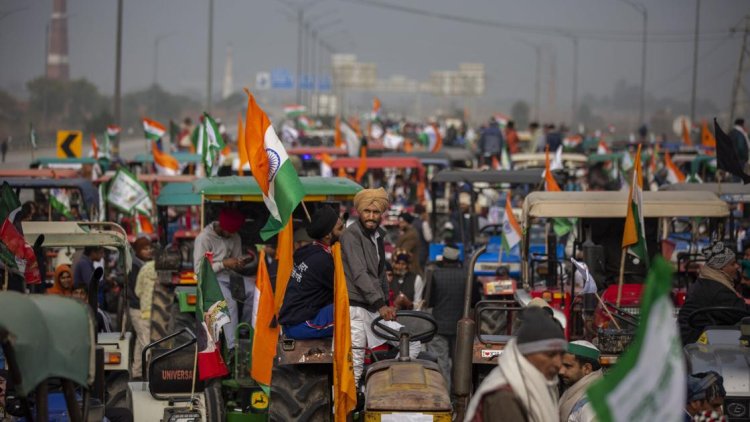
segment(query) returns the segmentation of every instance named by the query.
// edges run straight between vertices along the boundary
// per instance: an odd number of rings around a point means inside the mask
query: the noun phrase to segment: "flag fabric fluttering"
[[[303,105],[294,104],[292,105],[287,105],[283,107],[283,110],[286,116],[286,117],[291,118],[296,117],[305,113],[306,113],[306,107]]]
[[[219,343],[219,335],[223,326],[229,322],[229,314],[227,305],[220,288],[209,257],[203,257],[198,273],[198,278],[196,311],[198,340],[198,353],[197,357],[198,379],[203,380],[225,376],[230,372],[222,357]]]
[[[717,168],[728,172],[741,179],[745,184],[750,183],[750,175],[744,172],[745,164],[740,161],[738,152],[731,138],[724,132],[714,118],[715,136],[717,148],[716,150]]]
[[[246,147],[245,139],[245,135],[244,131],[242,117],[240,113],[238,116],[238,122],[237,143],[239,160],[238,173],[240,176],[244,176],[245,167],[249,167],[249,161]]]
[[[251,93],[246,89],[248,100],[245,133],[245,140],[252,173],[260,188],[263,195],[264,202],[270,213],[270,217],[261,231],[261,239],[267,240],[285,227],[293,212],[304,196],[304,190],[296,171],[274,129],[266,113],[259,107]]]
[[[662,257],[657,257],[647,276],[641,304],[640,323],[636,329],[635,338],[605,377],[590,386],[586,393],[599,421],[603,422],[636,421],[682,421],[685,413],[687,374],[678,327],[674,318],[674,308],[671,297],[672,266]]]
[[[29,139],[33,150],[37,150],[36,133],[33,124],[34,123],[29,123]]]
[[[35,253],[31,245],[26,242],[22,231],[16,227],[16,220],[18,213],[22,210],[22,205],[18,197],[7,182],[3,182],[0,193],[0,221],[2,222],[0,228],[0,257],[5,264],[10,268],[17,270],[23,274],[26,284],[40,284],[42,281]]]
[[[294,263],[293,259],[294,249],[294,232],[292,219],[290,219],[284,228],[279,232],[278,237],[276,253],[277,265],[277,275],[274,295],[275,309],[277,315],[283,302],[285,291],[293,269]]]
[[[578,294],[588,294],[597,293],[597,286],[595,281],[586,263],[578,261],[574,258],[571,257],[571,261],[574,265],[575,269],[581,274],[583,281],[583,285],[582,289]]]
[[[112,179],[106,199],[113,206],[126,214],[131,215],[137,212],[150,215],[153,205],[146,187],[138,181],[136,177],[130,172],[124,168],[120,168]]]
[[[253,337],[251,367],[251,377],[266,390],[271,386],[273,361],[275,356],[280,327],[276,321],[276,314],[274,306],[274,294],[266,263],[265,252],[261,250],[258,260],[258,265],[255,286],[255,298],[253,322]]]
[[[510,196],[510,194],[507,194],[505,208],[502,221],[502,230],[503,234],[502,239],[502,244],[507,254],[518,244],[520,243],[522,236],[522,232],[521,227],[514,215],[512,211]]]
[[[57,212],[69,220],[73,218],[71,211],[70,202],[70,198],[69,194],[65,189],[57,188],[50,189],[50,194],[49,198],[51,207]]]
[[[648,266],[648,255],[646,247],[642,196],[643,182],[641,166],[641,145],[639,145],[636,156],[635,165],[635,169],[628,197],[627,207],[627,212],[622,243],[623,253],[625,253],[625,248],[630,253],[636,256]]]
[[[92,151],[92,155],[94,159],[98,159],[99,157],[99,146],[95,135],[92,132],[90,139],[91,139]]]
[[[154,165],[158,174],[167,175],[178,175],[180,172],[180,166],[178,160],[174,156],[163,151],[158,147],[156,142],[151,141],[151,147],[154,160]]]
[[[685,145],[692,145],[691,137],[686,117],[681,120],[681,134],[682,140]]]
[[[197,151],[201,154],[206,176],[216,176],[218,173],[218,162],[220,153],[225,147],[225,143],[221,134],[217,123],[209,114],[204,112],[204,116],[202,128],[202,142],[199,141],[200,149]]]
[[[443,145],[443,141],[438,125],[434,123],[430,125],[433,129],[435,134],[435,142],[431,149],[431,152],[439,152],[441,149]]]
[[[667,171],[667,179],[670,184],[685,183],[686,178],[683,172],[674,164],[668,151],[665,151],[664,158]]]
[[[545,146],[545,172],[544,176],[545,182],[545,190],[547,191],[558,192],[562,190],[557,183],[552,173],[549,152],[549,146]]]
[[[373,102],[371,120],[377,120],[380,118],[381,108],[381,103],[378,97],[373,97]]]
[[[347,414],[355,408],[357,400],[354,378],[349,307],[349,298],[344,270],[340,242],[332,245],[332,253],[334,261],[334,329],[333,350],[334,406],[335,421],[342,422],[346,420]]]
[[[716,140],[714,136],[711,132],[708,127],[708,122],[703,119],[701,126],[701,142],[702,146],[709,148],[716,148]]]
[[[360,157],[357,169],[355,175],[355,181],[361,184],[362,180],[364,176],[367,172],[368,165],[367,164],[367,149],[366,145],[360,146]]]
[[[146,138],[153,141],[156,141],[163,137],[166,132],[166,128],[160,123],[154,120],[144,117],[142,120],[145,134]]]
[[[597,146],[597,154],[608,154],[611,152],[608,146],[605,141],[601,140],[600,140]]]
[[[361,141],[361,136],[359,133],[360,131],[358,126],[353,126],[347,123],[342,121],[340,127],[341,127],[341,131],[347,152],[349,156],[356,157],[360,153]]]
[[[337,148],[342,148],[344,145],[343,135],[341,127],[341,119],[338,115],[335,119],[334,134],[334,146]]]

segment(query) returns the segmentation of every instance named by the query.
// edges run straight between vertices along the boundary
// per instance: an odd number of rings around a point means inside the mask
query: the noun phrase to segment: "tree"
[[[519,100],[514,103],[512,107],[511,113],[512,119],[515,123],[515,127],[518,129],[527,127],[529,122],[529,117],[530,109],[529,105],[525,101]]]

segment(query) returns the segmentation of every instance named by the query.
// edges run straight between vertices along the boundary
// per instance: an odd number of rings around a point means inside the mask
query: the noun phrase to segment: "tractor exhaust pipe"
[[[473,345],[475,334],[475,327],[476,323],[471,316],[471,310],[473,293],[474,273],[474,268],[478,257],[486,251],[487,247],[486,244],[473,253],[469,265],[465,290],[463,316],[457,323],[456,346],[452,376],[454,392],[456,399],[455,413],[456,417],[455,421],[461,422],[464,418],[472,388],[472,377]]]

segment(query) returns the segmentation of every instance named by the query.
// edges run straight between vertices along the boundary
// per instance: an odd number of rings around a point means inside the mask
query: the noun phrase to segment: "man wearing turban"
[[[333,333],[334,265],[331,246],[338,241],[344,226],[336,210],[326,204],[316,211],[310,223],[305,229],[312,242],[301,247],[294,252],[294,265],[279,314],[279,321],[284,328],[284,333],[288,338],[303,339],[331,337]]]
[[[706,261],[699,273],[697,280],[691,285],[686,298],[686,302],[680,310],[678,320],[684,345],[698,340],[705,327],[713,325],[712,321],[720,325],[734,325],[744,316],[750,313],[750,309],[735,288],[740,267],[737,261],[735,252],[728,244],[718,240],[702,251]],[[713,312],[694,318],[692,326],[688,322],[690,314],[699,309],[709,307],[721,307],[736,308],[737,312]]]
[[[379,316],[388,322],[396,318],[396,310],[388,305],[388,284],[385,272],[386,262],[384,246],[384,230],[380,228],[381,217],[389,206],[388,195],[383,188],[362,190],[354,197],[354,205],[359,215],[359,220],[346,228],[341,237],[341,242],[344,270],[347,282],[350,307],[351,329],[355,383],[358,383],[363,371],[365,347],[373,348],[386,342],[377,336],[371,330],[371,322]],[[409,352],[414,352],[414,358],[419,350],[418,345],[412,345]]]
[[[245,218],[241,211],[235,208],[223,207],[220,212],[218,220],[208,224],[195,239],[194,252],[194,270],[197,275],[200,271],[200,266],[206,253],[212,253],[211,266],[216,275],[219,286],[226,301],[230,316],[230,321],[223,330],[229,349],[234,348],[234,335],[236,326],[240,318],[237,300],[233,298],[230,279],[240,276],[236,273],[255,258],[243,255],[240,237],[238,233],[244,224]],[[252,316],[254,285],[252,280],[243,277],[244,289],[246,296],[243,305],[242,321],[251,322]]]

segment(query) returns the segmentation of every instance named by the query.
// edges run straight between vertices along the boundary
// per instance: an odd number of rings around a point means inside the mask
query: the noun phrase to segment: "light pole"
[[[312,51],[307,55],[310,60],[310,72],[312,75],[312,94],[310,97],[309,105],[312,113],[317,114],[319,103],[317,97],[318,97],[319,59],[319,46],[320,42],[319,37],[320,32],[330,28],[343,21],[340,18],[315,26],[311,29]]]
[[[629,5],[642,15],[643,20],[643,24],[641,60],[641,73],[640,94],[639,113],[638,124],[640,125],[645,123],[645,86],[646,64],[647,36],[647,28],[648,14],[645,5],[631,0],[620,0],[620,1]]]
[[[115,76],[114,112],[114,124],[119,127],[121,126],[121,81],[122,47],[122,29],[123,7],[123,0],[117,0],[117,18],[116,41],[116,53]],[[120,137],[119,133],[114,138],[112,144],[112,153],[115,158],[119,158],[119,143]]]
[[[161,41],[173,35],[174,35],[174,31],[169,33],[160,35],[154,39],[154,60],[152,92],[151,91],[152,103],[152,114],[155,116],[157,108],[156,101],[156,96],[155,92],[157,88],[158,84],[158,60],[159,56],[158,51]]]
[[[701,0],[696,0],[695,26],[694,37],[694,45],[693,68],[690,109],[690,118],[692,122],[695,122],[696,87],[697,83],[698,54],[699,46],[699,33],[700,11]]]
[[[208,23],[208,52],[207,75],[207,84],[206,89],[207,93],[206,102],[206,112],[210,112],[212,101],[212,64],[213,42],[213,10],[214,0],[209,0]]]
[[[559,34],[571,40],[573,44],[573,77],[572,92],[571,115],[571,126],[575,124],[577,109],[578,83],[578,43],[579,39],[578,36],[570,32],[564,31],[558,31]]]

